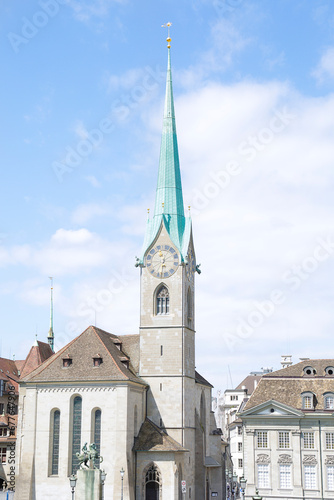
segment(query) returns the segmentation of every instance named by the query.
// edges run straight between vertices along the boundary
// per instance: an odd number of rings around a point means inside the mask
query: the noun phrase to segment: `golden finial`
[[[150,208],[148,208],[147,211],[148,215],[150,212]]]
[[[162,202],[162,210],[164,210],[164,202]]]
[[[189,213],[190,212],[191,206],[189,204],[188,208]]]
[[[167,27],[168,29],[168,35],[167,39],[166,39],[168,43],[167,47],[169,48],[171,47],[170,43],[171,41],[170,32],[170,28],[172,24],[171,22],[167,22],[166,24],[162,25],[162,27]]]

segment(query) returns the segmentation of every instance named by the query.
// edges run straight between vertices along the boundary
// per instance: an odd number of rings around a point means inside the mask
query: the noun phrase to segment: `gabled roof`
[[[146,385],[144,381],[138,377],[126,366],[130,359],[121,349],[122,342],[121,338],[91,325],[80,335],[73,340],[23,379],[23,383],[32,382],[49,382],[120,381],[131,381]],[[93,366],[93,357],[102,358],[102,363],[98,366]],[[63,359],[72,359],[71,365],[67,367],[63,366]]]
[[[251,395],[257,386],[263,375],[248,375],[236,388],[236,390],[242,390],[244,386],[247,390],[247,395]]]
[[[195,370],[195,382],[201,384],[201,385],[205,385],[212,388],[214,387],[202,376]]]
[[[17,380],[19,376],[18,373],[18,369],[14,360],[9,359],[0,357],[0,374],[1,378],[5,379],[9,377],[10,378],[16,380]]]
[[[20,372],[20,377],[23,378],[34,370],[46,360],[54,354],[49,344],[40,341],[36,341],[34,345],[31,348],[25,361],[24,362]]]
[[[241,415],[243,418],[249,416],[255,416],[257,417],[266,415],[272,417],[280,417],[280,418],[285,416],[290,417],[294,416],[300,418],[304,417],[304,413],[289,405],[278,402],[274,400],[270,400],[263,403],[253,407],[245,410]]]
[[[141,427],[138,435],[133,446],[133,451],[142,452],[150,451],[151,452],[184,452],[189,451],[180,444],[175,440],[169,436],[165,431],[161,429],[149,419],[146,418]]]

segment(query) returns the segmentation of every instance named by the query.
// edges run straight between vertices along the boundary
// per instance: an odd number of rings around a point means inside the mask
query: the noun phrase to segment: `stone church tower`
[[[195,274],[199,272],[195,256],[190,216],[185,216],[184,211],[174,109],[169,45],[166,93],[156,199],[153,217],[148,220],[142,253],[135,263],[140,271],[140,334],[128,335],[115,335],[91,326],[21,381],[20,388],[18,438],[18,499],[23,500],[34,500],[66,498],[69,494],[69,476],[78,470],[77,454],[85,442],[95,442],[100,453],[104,457],[103,466],[107,474],[104,492],[105,500],[115,500],[124,485],[124,500],[208,500],[212,495],[222,500],[221,437],[215,427],[214,416],[211,410],[211,385],[195,371]],[[125,472],[122,484],[119,471],[122,467]]]

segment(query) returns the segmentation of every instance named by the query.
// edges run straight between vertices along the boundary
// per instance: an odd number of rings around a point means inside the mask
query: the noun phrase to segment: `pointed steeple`
[[[162,135],[161,142],[159,166],[154,215],[152,219],[147,222],[146,234],[141,257],[138,262],[142,265],[144,255],[146,251],[153,242],[157,235],[163,221],[171,239],[180,251],[182,260],[185,258],[189,241],[191,225],[190,217],[185,217],[184,210],[180,168],[175,118],[172,80],[170,46],[171,39],[168,36],[168,58],[166,88]]]

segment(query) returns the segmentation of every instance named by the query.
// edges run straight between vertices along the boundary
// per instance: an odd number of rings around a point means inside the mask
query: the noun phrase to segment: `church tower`
[[[188,447],[188,443],[193,437],[194,419],[195,357],[194,277],[197,270],[192,235],[191,215],[185,217],[184,210],[175,120],[172,82],[170,48],[170,40],[168,36],[168,60],[166,90],[159,166],[154,215],[147,223],[144,245],[141,256],[138,261],[141,271],[140,353],[140,375],[150,386],[147,402],[147,416],[183,446]]]

